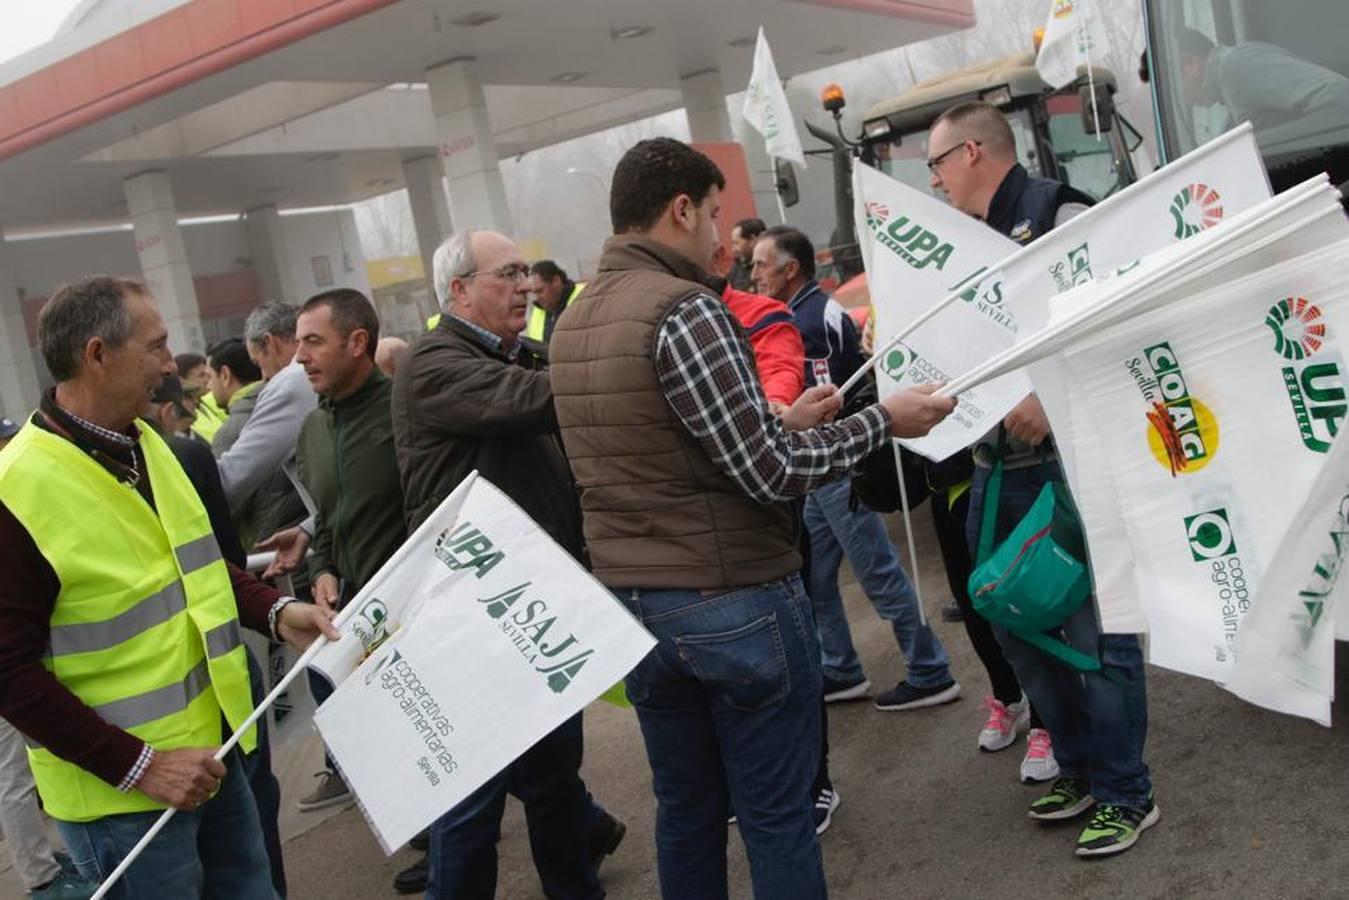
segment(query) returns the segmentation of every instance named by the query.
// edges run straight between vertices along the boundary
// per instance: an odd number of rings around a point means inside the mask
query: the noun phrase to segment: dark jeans
[[[267,718],[264,714],[257,722],[257,747],[254,752],[243,756],[243,769],[258,809],[264,844],[269,861],[272,881],[278,895],[283,899],[288,895],[278,823],[280,803],[280,784],[272,770]],[[251,651],[246,649],[252,694],[255,707],[265,695],[262,673]]]
[[[579,773],[583,746],[582,719],[580,713],[553,730],[500,773],[435,822],[431,829],[428,900],[493,900],[496,890],[500,826],[507,793],[516,796],[524,805],[532,855],[546,897],[550,900],[599,900],[605,894],[590,863],[590,849],[587,840],[593,807]]]
[[[657,646],[626,679],[626,690],[637,712],[653,774],[653,788],[657,801],[656,840],[662,897],[695,900],[727,899],[727,809],[733,803],[749,859],[755,897],[761,900],[816,900],[827,896],[821,853],[813,822],[811,788],[818,769],[821,693],[820,654],[810,601],[796,575],[778,581],[709,595],[696,590],[628,590],[615,593],[658,640]]]
[[[1098,625],[1094,600],[1090,599],[1053,634],[1078,649],[1101,659],[1103,669],[1081,674],[1000,628],[994,628],[1007,658],[1050,733],[1056,760],[1063,775],[1087,780],[1097,801],[1135,807],[1145,806],[1152,791],[1148,767],[1143,760],[1147,729],[1147,696],[1142,651],[1137,635],[1102,634]],[[1045,482],[1064,480],[1058,462],[1052,461],[1025,468],[1005,471],[995,531],[996,540],[1005,537],[1030,508]],[[973,482],[967,532],[971,547],[976,547],[989,469],[977,468]]]
[[[196,811],[179,811],[150,843],[107,895],[110,900],[271,900],[275,897],[255,803],[244,774],[238,751],[226,757],[227,773],[217,794]],[[113,815],[85,823],[57,822],[58,830],[81,874],[92,881],[103,881],[162,814],[158,811]]]

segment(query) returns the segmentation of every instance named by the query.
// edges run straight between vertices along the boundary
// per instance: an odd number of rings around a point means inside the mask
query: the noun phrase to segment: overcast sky
[[[0,29],[0,62],[6,61],[50,39],[60,23],[80,0],[41,0],[37,2],[21,2],[11,0],[4,3],[4,27]]]

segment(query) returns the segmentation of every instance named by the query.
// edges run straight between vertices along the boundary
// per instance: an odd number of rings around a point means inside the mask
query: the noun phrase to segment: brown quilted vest
[[[675,250],[645,238],[625,234],[608,240],[596,277],[588,283],[584,302],[571,305],[557,323],[550,346],[551,382],[565,449],[580,488],[586,540],[595,575],[608,587],[725,589],[770,581],[800,570],[794,514],[788,503],[765,505],[751,499],[717,467],[672,412],[661,389],[654,364],[656,338],[667,315],[683,300],[699,293],[718,293],[703,284],[712,278]]]

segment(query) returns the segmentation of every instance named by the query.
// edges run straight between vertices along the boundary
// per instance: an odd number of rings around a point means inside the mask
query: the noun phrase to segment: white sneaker
[[[1031,728],[1028,734],[1028,746],[1020,768],[1021,781],[1025,783],[1050,781],[1059,776],[1060,770],[1053,754],[1050,733],[1044,728]]]
[[[1019,734],[1026,731],[1029,725],[1029,705],[1023,694],[1021,701],[1006,705],[990,695],[984,698],[983,707],[988,711],[988,717],[978,737],[978,745],[981,751],[995,752],[1006,748],[1015,742]]]

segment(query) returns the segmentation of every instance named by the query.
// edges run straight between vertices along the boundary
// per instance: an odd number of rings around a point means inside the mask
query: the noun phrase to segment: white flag
[[[1349,441],[1335,441],[1320,475],[1273,556],[1238,632],[1235,668],[1225,687],[1247,701],[1281,712],[1304,716],[1329,727],[1334,690],[1334,642],[1336,638],[1336,611],[1344,609],[1344,595],[1349,579],[1341,577],[1349,544]]]
[[[1099,59],[1106,50],[1105,42],[1093,10],[1088,8],[1094,0],[1053,0],[1036,61],[1036,67],[1042,79],[1053,88],[1060,88],[1076,79],[1079,66],[1089,66],[1092,57]]]
[[[805,157],[795,123],[778,75],[764,31],[760,26],[755,50],[752,75],[746,90],[742,113],[746,121],[764,137],[768,155],[790,161],[805,168]]]
[[[1095,334],[1080,335],[1062,355],[1064,407],[1046,408],[1060,445],[1072,445],[1077,462],[1069,477],[1090,545],[1103,631],[1139,630],[1138,611],[1149,634],[1150,662],[1221,682],[1231,675],[1239,626],[1286,531],[1324,465],[1327,450],[1346,413],[1342,335],[1349,335],[1349,292],[1336,274],[1349,260],[1349,230],[1340,211],[1333,209],[1318,222],[1239,259],[1240,277],[1228,282],[1220,272],[1203,285],[1186,278],[1157,292],[1167,305],[1134,305],[1132,317]],[[1326,250],[1330,236],[1341,242]]]
[[[475,472],[451,494],[352,601],[342,627],[344,639],[319,651],[312,665],[340,685],[314,716],[322,737],[387,854],[398,848],[623,677],[649,652],[656,642],[617,601],[504,494]]]
[[[886,353],[876,377],[883,392],[913,383],[962,375],[975,363],[1043,331],[1049,323],[1051,297],[1138,263],[1139,257],[1193,236],[1271,196],[1268,181],[1249,125],[1243,125],[1140,180],[1009,255],[1013,244],[983,224],[917,190],[860,165],[855,174],[855,191],[868,203],[879,202],[903,230],[891,235],[859,201],[858,235],[870,245],[873,270],[868,273],[878,317],[877,335],[891,336],[950,293],[962,279],[983,267],[991,269],[981,282],[904,339],[901,350],[930,364],[932,377],[884,362],[900,362]],[[961,395],[962,407],[925,441],[904,442],[912,449],[937,460],[975,442],[1004,417],[1028,392],[1026,380],[1014,375]],[[1044,379],[1040,399],[1047,407],[1057,401],[1052,380]],[[910,219],[922,225],[908,236],[915,246],[900,243],[901,253],[889,246],[910,232]],[[1013,222],[1013,237],[1031,226]],[[921,218],[906,215],[907,210],[921,210]]]

